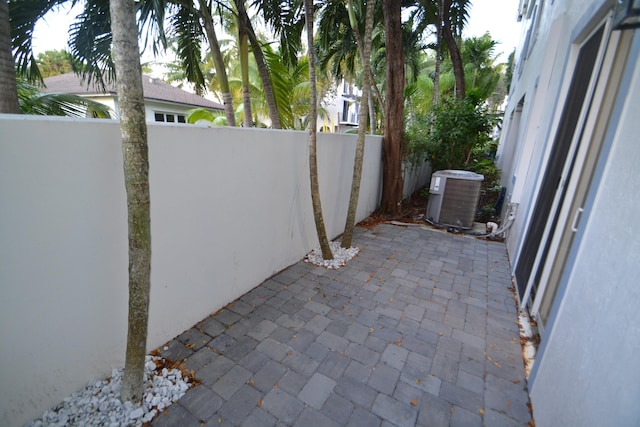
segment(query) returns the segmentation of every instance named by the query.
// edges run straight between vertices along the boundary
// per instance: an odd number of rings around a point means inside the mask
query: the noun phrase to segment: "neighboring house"
[[[323,103],[327,111],[328,119],[318,118],[318,124],[319,130],[333,132],[345,132],[353,129],[357,129],[359,118],[361,89],[352,84],[343,80],[337,85],[335,95],[331,97],[327,97]]]
[[[536,426],[640,426],[640,365],[640,323],[636,320],[640,301],[640,114],[640,30],[634,28],[616,29],[613,13],[618,3],[635,5],[636,23],[640,13],[637,0],[520,0],[520,17],[524,21],[523,38],[517,53],[514,74],[498,154],[498,165],[502,170],[502,181],[507,190],[507,202],[516,205],[515,218],[507,237],[507,245],[519,300],[538,323],[541,341],[528,383]]]
[[[158,79],[143,75],[143,87],[147,122],[170,122],[185,123],[187,112],[195,108],[204,108],[212,112],[223,112],[225,106],[172,86]],[[116,90],[113,84],[107,86],[105,90],[94,84],[88,85],[82,81],[80,77],[73,73],[44,78],[45,87],[44,92],[51,93],[67,93],[82,96],[109,106],[117,116],[119,111],[118,107]]]

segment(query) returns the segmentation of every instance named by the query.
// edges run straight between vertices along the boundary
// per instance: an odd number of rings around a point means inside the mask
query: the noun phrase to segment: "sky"
[[[500,42],[495,53],[502,53],[498,60],[506,62],[508,56],[518,43],[520,36],[520,23],[516,22],[518,0],[473,0],[468,25],[464,33],[464,37],[478,37],[489,31],[493,39]],[[67,48],[68,27],[73,18],[83,10],[79,4],[70,13],[68,8],[54,13],[47,14],[36,26],[34,34],[33,49],[35,54],[49,50],[58,50]]]
[[[82,12],[82,6],[78,4],[70,13],[68,5],[54,12],[50,12],[37,22],[34,31],[32,44],[33,50],[36,55],[47,50],[62,50],[67,48],[68,32],[69,26],[75,16]]]
[[[472,0],[472,7],[470,11],[470,18],[466,28],[463,33],[463,37],[475,37],[482,36],[485,32],[489,32],[492,38],[500,42],[496,49],[496,53],[502,53],[498,60],[506,62],[510,53],[515,49],[520,39],[521,29],[521,22],[517,22],[517,13],[519,4],[519,0]]]

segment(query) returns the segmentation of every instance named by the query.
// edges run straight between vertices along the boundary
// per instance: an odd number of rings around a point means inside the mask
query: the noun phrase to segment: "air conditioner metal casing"
[[[472,228],[479,199],[481,187],[484,176],[473,172],[458,170],[442,170],[432,174],[430,189],[430,195],[426,215],[428,220],[436,224],[451,226],[466,229]]]

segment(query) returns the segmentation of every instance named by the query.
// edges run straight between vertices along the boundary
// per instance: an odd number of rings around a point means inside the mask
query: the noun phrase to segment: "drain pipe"
[[[519,203],[509,203],[508,205],[509,211],[508,215],[504,222],[500,227],[495,223],[491,222],[487,223],[487,227],[492,230],[488,233],[481,233],[479,234],[472,231],[461,231],[465,234],[476,237],[480,238],[495,239],[505,239],[505,233],[510,229],[513,224],[515,220],[518,204]],[[428,223],[437,227],[446,229],[451,227],[439,225],[427,220]]]
[[[508,215],[505,221],[501,226],[496,229],[492,226],[492,231],[485,236],[490,239],[497,238],[504,238],[506,232],[510,229],[513,224],[515,220],[518,204],[519,203],[508,203],[509,211]],[[492,225],[496,225],[495,223],[491,223]]]
[[[486,224],[492,231],[488,233],[475,233],[472,231],[467,231],[454,227],[436,223],[425,218],[425,222],[430,225],[438,228],[448,230],[453,229],[458,230],[459,233],[479,238],[498,239],[502,239],[505,237],[505,233],[510,229],[514,222],[516,215],[518,203],[508,203],[509,213],[503,225],[499,227],[496,223],[490,222]],[[386,223],[399,226],[422,226],[421,224],[409,223],[400,222],[400,221],[391,220]]]

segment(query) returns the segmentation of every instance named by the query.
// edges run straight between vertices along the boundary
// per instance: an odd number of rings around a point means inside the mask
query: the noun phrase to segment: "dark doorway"
[[[522,301],[530,278],[546,225],[551,220],[551,235],[554,231],[557,221],[558,210],[551,212],[553,203],[569,153],[573,138],[577,127],[580,116],[594,69],[605,26],[601,26],[580,49],[570,87],[565,101],[559,126],[554,139],[551,153],[546,170],[535,204],[532,217],[520,255],[517,260],[514,272],[520,300],[524,306],[527,301]],[[535,297],[538,284],[534,281],[531,292],[531,298]],[[547,243],[543,249],[542,260],[546,257],[550,241],[547,239]]]

